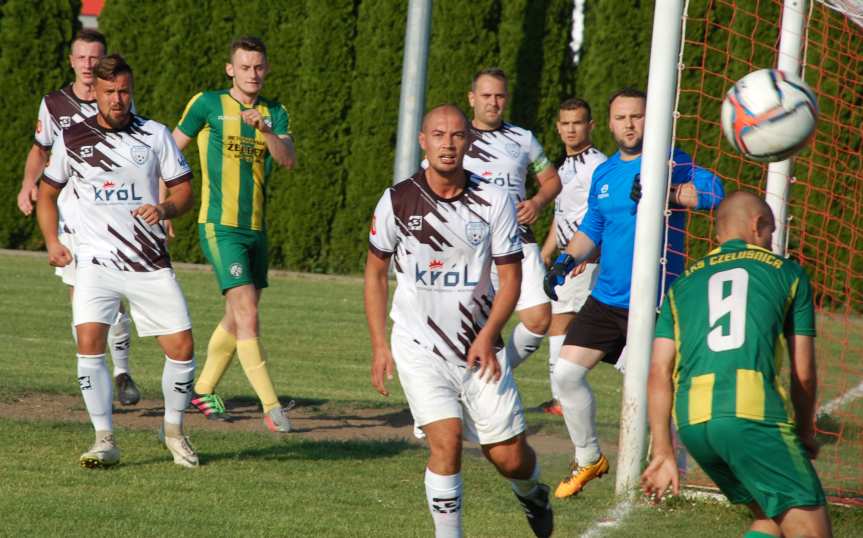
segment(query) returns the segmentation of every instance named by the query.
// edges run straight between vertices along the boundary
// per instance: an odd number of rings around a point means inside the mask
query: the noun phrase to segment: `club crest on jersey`
[[[408,218],[407,227],[408,231],[418,231],[422,230],[423,216],[419,215],[413,215]]]
[[[488,232],[488,224],[481,222],[468,222],[465,229],[467,239],[472,245],[477,246],[483,242]]]
[[[72,121],[71,117],[67,116],[60,116],[58,119],[59,124],[62,129],[66,129],[70,127],[72,125]]]
[[[93,156],[93,146],[89,145],[85,145],[87,146],[81,146],[80,151],[79,149],[79,154],[81,158],[88,158]]]
[[[514,159],[518,158],[521,153],[521,149],[518,144],[511,142],[507,142],[504,147],[507,153]]]
[[[133,146],[130,150],[131,155],[134,162],[138,165],[143,165],[147,161],[149,154],[149,149],[145,146]]]

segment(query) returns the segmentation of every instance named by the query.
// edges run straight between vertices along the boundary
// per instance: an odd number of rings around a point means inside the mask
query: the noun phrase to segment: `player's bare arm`
[[[553,201],[562,189],[562,184],[557,171],[552,165],[549,165],[536,175],[540,187],[536,195],[517,204],[517,219],[520,224],[531,224],[536,221],[542,209],[547,205]]]
[[[388,291],[388,274],[389,260],[380,258],[369,251],[367,258],[365,269],[364,302],[372,349],[371,383],[378,392],[385,396],[389,395],[384,382],[392,380],[395,367],[392,355],[387,341],[386,326],[386,318]]]
[[[38,190],[37,213],[37,218],[41,232],[45,241],[50,265],[57,267],[63,267],[72,262],[72,256],[70,251],[60,243],[57,233],[58,225],[58,218],[57,199],[61,190],[43,182]]]
[[[551,222],[544,242],[541,249],[541,257],[545,266],[551,266],[554,258],[554,253],[557,247],[556,234],[555,235],[556,217],[554,217]]]
[[[139,217],[147,223],[152,225],[157,223],[162,220],[175,218],[190,210],[194,204],[194,196],[192,190],[191,181],[185,181],[174,186],[168,187],[168,197],[165,201],[155,205],[149,204],[144,204],[136,208],[132,211],[132,215]]]
[[[179,128],[175,128],[172,133],[173,138],[180,151],[184,150],[192,140],[192,138],[184,134]]]
[[[815,438],[815,407],[817,399],[817,374],[815,362],[815,354],[814,337],[801,335],[789,335],[787,339],[790,355],[790,380],[791,398],[794,409],[798,437],[811,458],[815,459],[819,448]]]
[[[473,368],[475,364],[479,364],[479,375],[481,379],[487,379],[497,382],[501,377],[502,372],[493,347],[502,329],[514,310],[520,294],[522,270],[521,263],[509,263],[497,266],[499,278],[499,288],[496,293],[488,319],[469,349],[467,358],[468,368]]]
[[[641,483],[644,493],[656,501],[660,500],[670,487],[673,494],[679,494],[679,476],[670,431],[671,410],[673,401],[673,372],[675,353],[674,340],[667,338],[654,339],[648,383],[648,418],[652,442],[652,457],[651,462],[641,477]]]
[[[671,190],[671,201],[680,206],[692,209],[698,208],[698,193],[694,183],[689,182],[674,186]]]
[[[50,150],[34,143],[31,148],[26,160],[25,167],[24,176],[21,187],[17,197],[17,202],[19,209],[24,215],[29,216],[33,210],[33,202],[37,201],[38,191],[37,181],[48,162],[50,155]]]
[[[242,118],[245,123],[253,127],[262,133],[269,151],[275,161],[281,166],[291,169],[294,167],[296,159],[294,144],[290,136],[285,134],[281,136],[274,134],[270,126],[265,122],[263,117],[259,111],[255,109],[249,109],[241,112]]]
[[[590,238],[585,233],[578,231],[572,238],[566,248],[566,253],[571,256],[576,267],[586,261],[592,261],[598,258],[600,250]]]

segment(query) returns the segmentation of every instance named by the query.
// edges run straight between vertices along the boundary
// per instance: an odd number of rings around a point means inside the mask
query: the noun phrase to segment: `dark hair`
[[[569,110],[585,109],[587,112],[587,117],[588,121],[592,120],[592,113],[590,105],[584,100],[576,97],[572,97],[565,100],[560,104],[559,109],[560,111]]]
[[[73,46],[76,41],[82,41],[88,43],[102,43],[103,48],[107,50],[107,44],[105,36],[97,30],[89,28],[84,28],[77,31],[71,43]]]
[[[266,58],[267,54],[265,43],[260,38],[253,36],[243,36],[233,40],[230,46],[229,61],[232,60],[235,52],[240,49],[248,51],[261,52]]]
[[[505,73],[501,68],[495,67],[491,67],[482,69],[475,74],[472,80],[471,86],[471,90],[475,92],[477,80],[483,76],[490,76],[504,82],[505,89],[508,91],[508,79]]]
[[[619,90],[618,90],[612,94],[608,101],[608,108],[609,112],[612,104],[617,98],[621,97],[636,98],[640,98],[646,101],[646,92],[630,87],[625,87]]]
[[[114,53],[101,58],[94,69],[94,73],[98,79],[111,81],[115,80],[118,75],[125,74],[132,75],[132,69],[121,55]]]

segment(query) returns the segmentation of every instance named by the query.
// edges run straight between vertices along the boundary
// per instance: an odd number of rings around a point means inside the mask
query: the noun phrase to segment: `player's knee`
[[[540,335],[544,335],[548,332],[551,322],[551,315],[546,316],[538,316],[523,322],[526,329],[535,334]]]
[[[557,363],[552,374],[554,381],[561,393],[568,393],[581,387],[581,385],[586,384],[586,377],[589,370],[583,366],[561,358]]]
[[[187,361],[193,358],[194,354],[194,343],[191,331],[185,331],[174,336],[163,344],[165,354],[171,359],[177,361]]]

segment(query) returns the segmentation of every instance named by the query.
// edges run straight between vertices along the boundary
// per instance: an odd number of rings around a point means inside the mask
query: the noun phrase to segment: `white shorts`
[[[546,270],[541,257],[539,246],[535,243],[523,243],[522,278],[520,296],[514,311],[519,311],[539,305],[551,302],[543,290],[543,281],[546,274]],[[492,264],[491,279],[495,289],[499,289],[499,280],[496,265]]]
[[[77,283],[73,299],[73,325],[94,322],[110,325],[114,323],[123,297],[129,301],[131,315],[139,336],[157,336],[177,333],[191,328],[191,322],[186,302],[172,269],[168,268],[150,272],[137,272],[121,271],[88,264],[77,269]]]
[[[506,363],[504,351],[498,354],[502,370],[501,379],[497,382],[480,380],[477,371],[472,371],[463,366],[444,360],[403,332],[394,327],[391,338],[392,352],[397,368],[400,382],[407,398],[416,426],[423,426],[442,419],[457,418],[462,420],[464,439],[484,445],[501,442],[513,438],[526,430],[526,424],[518,390],[510,368]]]
[[[589,296],[595,284],[599,274],[598,269],[598,264],[592,263],[586,265],[585,270],[580,274],[574,278],[568,278],[564,284],[556,288],[559,301],[552,301],[552,314],[575,313],[579,311]]]
[[[55,275],[61,277],[63,283],[74,288],[76,281],[76,263],[74,255],[74,238],[72,234],[63,232],[57,235],[61,244],[68,248],[72,254],[73,260],[67,265],[63,267],[55,267]]]

